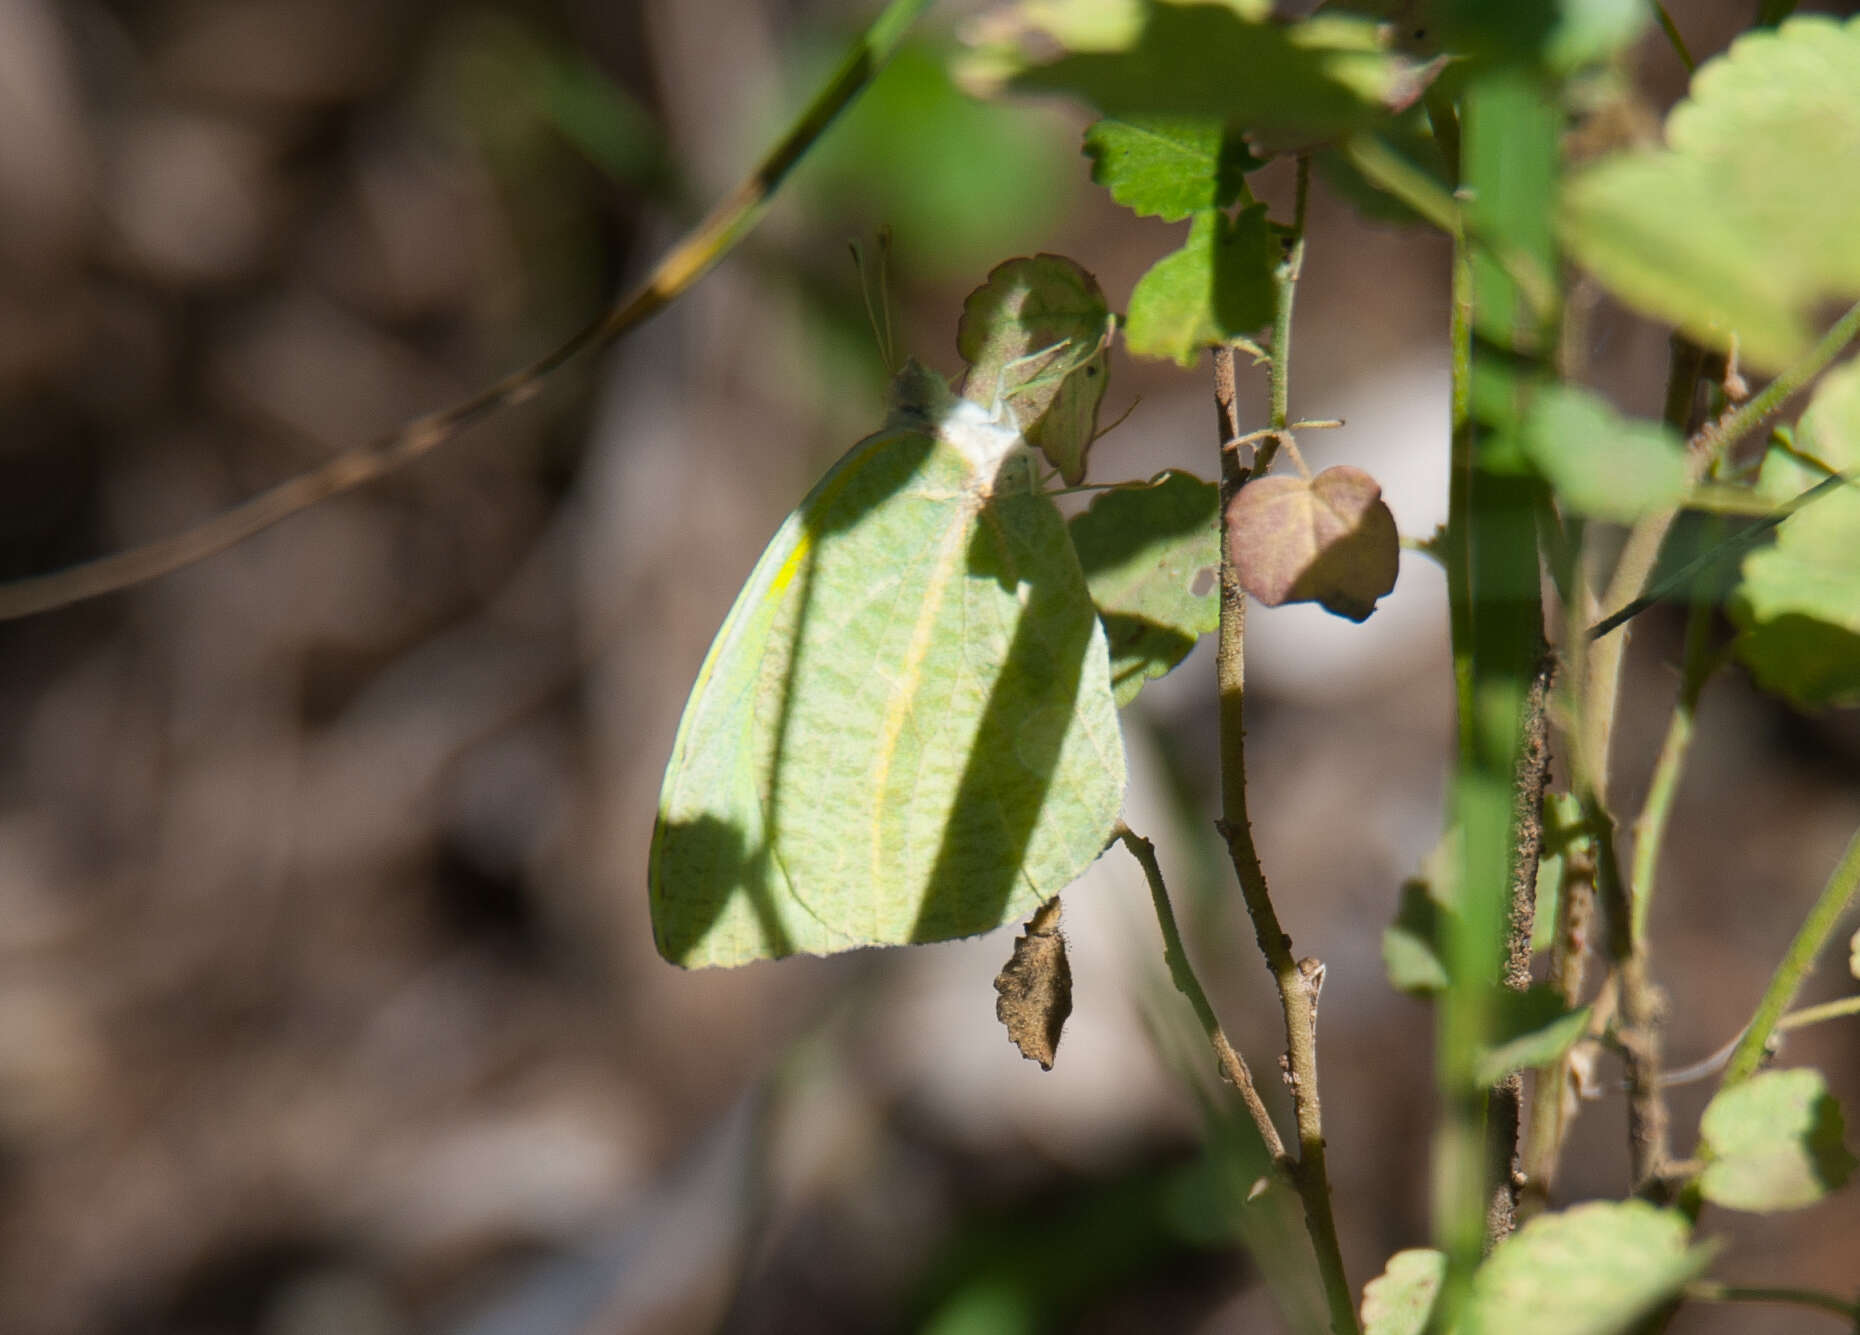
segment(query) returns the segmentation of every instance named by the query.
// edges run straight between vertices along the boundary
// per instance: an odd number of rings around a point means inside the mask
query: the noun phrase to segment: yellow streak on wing
[[[907,652],[890,696],[878,741],[878,754],[874,777],[870,848],[872,885],[884,884],[882,820],[891,765],[914,698],[924,660],[936,638],[935,629],[944,596],[966,552],[970,535],[969,522],[981,498],[965,492],[960,503],[963,513],[946,538],[924,590],[924,597]],[[872,897],[875,918],[878,896]],[[871,934],[877,935],[875,920]]]

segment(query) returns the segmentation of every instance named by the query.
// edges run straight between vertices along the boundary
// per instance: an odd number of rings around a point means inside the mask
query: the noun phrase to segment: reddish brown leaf
[[[1360,622],[1374,610],[1377,600],[1394,588],[1399,558],[1399,538],[1393,518],[1373,477],[1350,466],[1333,466],[1308,479],[1277,474],[1252,481],[1237,493],[1229,508],[1230,553],[1244,589],[1267,607],[1314,600],[1333,613]]]

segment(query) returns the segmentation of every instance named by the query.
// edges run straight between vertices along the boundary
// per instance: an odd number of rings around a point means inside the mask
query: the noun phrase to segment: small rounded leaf
[[[1701,1121],[1701,1151],[1708,1162],[1699,1182],[1701,1193],[1711,1201],[1734,1209],[1763,1212],[1808,1206],[1846,1182],[1856,1162],[1845,1146],[1842,1114],[1819,1071],[1808,1069],[1765,1072],[1719,1093],[1706,1108]]]
[[[1383,1274],[1365,1285],[1361,1311],[1364,1335],[1423,1335],[1445,1275],[1446,1256],[1434,1249],[1408,1249],[1391,1256]]]
[[[1251,481],[1236,494],[1229,508],[1229,550],[1245,590],[1268,607],[1297,602],[1317,602],[1333,613],[1361,623],[1395,584],[1399,561],[1399,537],[1394,520],[1373,477],[1359,469],[1342,464],[1326,469],[1310,479],[1277,475]]]

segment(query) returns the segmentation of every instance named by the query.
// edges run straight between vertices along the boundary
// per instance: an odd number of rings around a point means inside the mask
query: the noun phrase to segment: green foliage
[[[1590,1007],[1568,1008],[1554,988],[1540,984],[1521,992],[1502,988],[1494,996],[1491,1038],[1476,1067],[1476,1081],[1483,1086],[1494,1084],[1517,1070],[1548,1065],[1563,1056],[1587,1030]]]
[[[981,30],[965,68],[968,83],[980,91],[1068,93],[1119,119],[1158,114],[1200,117],[1243,128],[1275,147],[1321,141],[1381,119],[1390,109],[1411,103],[1431,73],[1385,47],[1372,20],[1328,14],[1290,25],[1270,20],[1271,5],[1245,0],[1198,4],[1181,0],[1040,0],[1012,6]]]
[[[1218,488],[1182,471],[1168,470],[1143,487],[1125,487],[1103,492],[1068,527],[1104,628],[1110,650],[1112,687],[1119,707],[1133,700],[1146,681],[1162,676],[1179,663],[1202,635],[1218,627],[1219,605],[1213,570],[1218,564]]]
[[[1184,367],[1191,366],[1206,346],[1248,336],[1273,319],[1273,270],[1281,257],[1263,205],[1252,205],[1233,218],[1215,209],[1196,212],[1185,246],[1163,258],[1141,277],[1130,296],[1125,344],[1134,355],[1172,359]]]
[[[1631,44],[1646,26],[1650,15],[1645,0],[1508,0],[1500,5],[1487,0],[1436,0],[1428,12],[1446,46],[1476,52],[1500,61],[1537,64],[1561,74],[1607,58]]]
[[[1210,209],[1223,209],[1246,196],[1245,174],[1262,165],[1236,132],[1212,117],[1149,115],[1122,120],[1109,118],[1099,120],[1086,131],[1085,152],[1092,161],[1092,180],[1106,188],[1117,202],[1141,216],[1154,216],[1173,222]]]
[[[1382,933],[1382,958],[1390,984],[1397,990],[1410,995],[1425,996],[1444,991],[1450,980],[1443,952],[1445,937],[1444,916],[1452,911],[1434,896],[1430,881],[1410,880],[1402,885],[1396,918]]]
[[[1764,1072],[1718,1093],[1702,1116],[1700,1152],[1707,1162],[1698,1184],[1703,1197],[1718,1204],[1745,1211],[1777,1211],[1809,1206],[1848,1181],[1856,1161],[1844,1146],[1844,1119],[1820,1072],[1810,1069]]]
[[[1410,1249],[1398,1252],[1389,1258],[1384,1272],[1365,1286],[1361,1313],[1364,1335],[1424,1335],[1445,1274],[1446,1260],[1443,1254],[1431,1249]]]
[[[1004,252],[1027,246],[1028,238],[1048,234],[1061,218],[1078,179],[1066,162],[1062,129],[1011,108],[976,101],[954,86],[944,54],[925,43],[911,43],[897,53],[861,99],[838,122],[797,174],[797,188],[829,234],[857,233],[847,219],[865,217],[888,224],[894,234],[900,270],[923,278],[971,278]]]
[[[1552,485],[1561,501],[1576,514],[1622,523],[1675,506],[1686,489],[1684,449],[1675,432],[1663,424],[1621,417],[1603,400],[1589,392],[1567,385],[1546,385],[1532,395],[1520,440],[1529,461]]]
[[[1860,702],[1860,537],[1860,486],[1842,485],[1791,515],[1776,528],[1774,544],[1752,551],[1743,561],[1740,579],[1732,593],[1731,614],[1743,632],[1737,642],[1738,654],[1763,686],[1808,707]],[[1796,432],[1807,454],[1831,468],[1860,477],[1860,361],[1851,361],[1823,378]],[[1758,481],[1758,494],[1774,503],[1785,504],[1827,476],[1797,457],[1775,448],[1765,457]]]
[[[1445,1328],[1449,1335],[1615,1335],[1635,1329],[1640,1319],[1673,1297],[1710,1263],[1711,1248],[1689,1246],[1690,1223],[1682,1213],[1636,1201],[1591,1203],[1533,1219],[1499,1245],[1473,1275],[1467,1304]],[[1407,1335],[1426,1330],[1447,1266],[1440,1252],[1411,1250],[1392,1256],[1387,1272],[1365,1290],[1364,1313],[1366,1335]]]
[[[1687,98],[1667,121],[1667,148],[1615,155],[1575,176],[1563,201],[1561,229],[1572,254],[1623,301],[1711,346],[1726,348],[1734,334],[1744,361],[1772,371],[1804,355],[1812,338],[1811,320],[1821,302],[1860,296],[1860,250],[1851,241],[1860,219],[1860,174],[1853,170],[1855,146],[1860,143],[1860,22],[1813,17],[1745,35],[1723,56],[1700,67]]]

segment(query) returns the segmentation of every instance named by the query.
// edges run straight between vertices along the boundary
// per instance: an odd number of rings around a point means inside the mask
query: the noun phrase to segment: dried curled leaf
[[[1257,479],[1242,487],[1229,506],[1230,551],[1244,590],[1266,606],[1315,601],[1336,614],[1361,623],[1374,611],[1377,600],[1393,589],[1399,562],[1399,536],[1393,518],[1373,477],[1359,469],[1339,464],[1308,479],[1280,474]]]
[[[1010,959],[993,981],[999,995],[995,1012],[1024,1058],[1038,1062],[1043,1070],[1051,1070],[1064,1023],[1072,1011],[1072,979],[1059,922],[1062,909],[1058,896],[1036,909],[1022,936],[1016,939]]]

